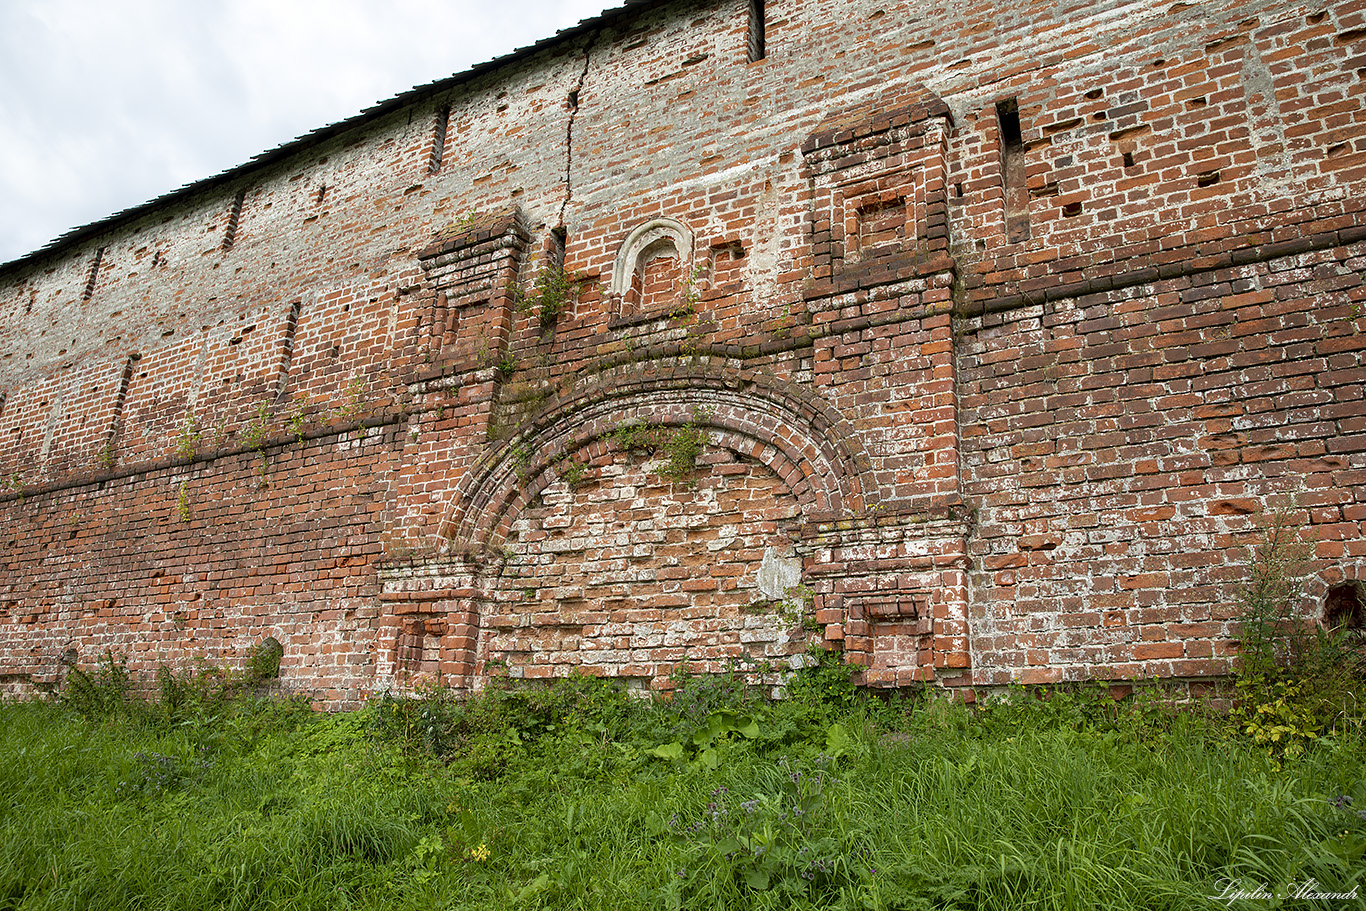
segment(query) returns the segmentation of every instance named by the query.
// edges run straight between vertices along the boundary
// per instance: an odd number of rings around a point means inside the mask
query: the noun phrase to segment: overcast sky
[[[601,0],[23,0],[0,0],[0,264],[24,255],[61,234],[233,166],[312,129],[351,116],[371,104],[535,42],[618,3]]]

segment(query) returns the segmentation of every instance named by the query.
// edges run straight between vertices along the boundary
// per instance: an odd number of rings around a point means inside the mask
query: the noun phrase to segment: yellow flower
[[[481,843],[480,845],[472,849],[468,852],[470,859],[481,862],[488,860],[491,855],[490,851],[486,844]]]

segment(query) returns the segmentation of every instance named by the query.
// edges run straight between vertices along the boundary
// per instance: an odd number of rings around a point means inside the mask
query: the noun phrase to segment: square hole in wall
[[[711,246],[710,259],[712,286],[718,288],[741,283],[745,277],[748,261],[746,250],[740,241],[725,241]]]
[[[866,202],[858,208],[856,214],[857,227],[853,252],[859,257],[875,252],[880,248],[891,248],[900,247],[906,238],[907,213],[905,200],[900,196]]]

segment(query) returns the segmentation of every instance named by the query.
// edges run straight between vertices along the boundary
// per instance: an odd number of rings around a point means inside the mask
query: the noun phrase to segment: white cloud
[[[495,4],[461,0],[210,0],[191,3],[172,0],[10,0],[0,4],[0,262],[8,262],[69,230],[219,172],[315,128],[351,116],[371,104],[532,43],[602,11],[604,0],[507,0]]]

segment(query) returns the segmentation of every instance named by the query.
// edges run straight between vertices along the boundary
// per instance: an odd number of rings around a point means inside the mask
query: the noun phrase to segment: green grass
[[[781,704],[758,699],[732,678],[690,679],[669,703],[633,699],[596,680],[576,679],[536,691],[493,690],[465,705],[436,692],[421,700],[381,700],[359,713],[322,717],[298,705],[178,688],[176,705],[89,701],[0,705],[0,909],[535,908],[1162,909],[1228,907],[1211,899],[1231,882],[1274,889],[1315,879],[1323,891],[1360,891],[1366,835],[1366,749],[1357,738],[1319,739],[1302,757],[1281,760],[1219,719],[1145,703],[1118,705],[1088,693],[1016,697],[978,710],[931,700],[886,703],[856,695],[828,664],[810,673]],[[1287,902],[1280,907],[1362,907],[1362,901]]]

